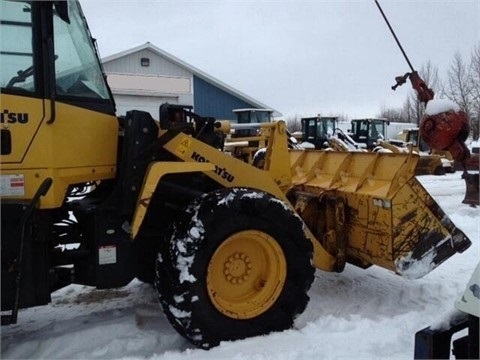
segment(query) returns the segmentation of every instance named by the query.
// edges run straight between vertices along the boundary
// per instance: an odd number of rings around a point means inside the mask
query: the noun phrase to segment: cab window
[[[0,62],[1,66],[0,79],[2,88],[33,93],[36,91],[36,87],[33,62],[34,56],[33,44],[32,13],[32,7],[30,2],[8,1],[1,1],[0,22]]]
[[[253,118],[254,118],[252,122],[257,123],[266,123],[270,122],[270,117],[271,117],[269,112],[261,111],[257,111],[253,112]]]
[[[107,89],[100,65],[85,21],[78,4],[73,1],[69,1],[68,6],[68,18],[66,19],[56,15],[54,17],[54,40],[56,88],[57,94],[59,98],[64,97],[95,99],[109,99],[110,95]]]

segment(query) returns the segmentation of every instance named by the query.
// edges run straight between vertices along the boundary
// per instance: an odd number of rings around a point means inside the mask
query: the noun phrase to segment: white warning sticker
[[[103,246],[99,247],[99,265],[114,264],[117,262],[116,255],[116,246],[110,245],[112,246]]]
[[[25,196],[25,182],[23,174],[16,174],[14,175],[0,175],[0,196]]]

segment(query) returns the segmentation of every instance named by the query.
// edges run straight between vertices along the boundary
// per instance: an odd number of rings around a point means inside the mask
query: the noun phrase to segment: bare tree
[[[406,117],[402,108],[388,108],[384,106],[383,106],[380,111],[376,116],[380,118],[385,118],[393,122],[408,122]]]
[[[402,114],[405,119],[405,122],[412,123],[416,123],[418,126],[418,120],[416,111],[414,111],[414,107],[412,104],[412,97],[408,94],[407,98],[404,103],[402,110]]]
[[[480,42],[474,48],[472,53],[470,67],[472,86],[472,111],[471,118],[472,136],[474,140],[478,140],[479,136],[480,116]]]
[[[459,52],[456,52],[447,74],[448,76],[444,92],[446,97],[454,102],[466,113],[471,125],[472,114],[474,113],[474,87],[472,75],[472,67],[467,65]]]
[[[302,130],[301,125],[301,119],[299,115],[295,114],[294,116],[288,116],[285,120],[288,130],[292,133],[297,132],[295,131],[300,131]]]
[[[412,91],[408,96],[407,100],[404,104],[404,109],[405,115],[409,120],[408,122],[419,124],[425,112],[425,105],[418,100],[416,92]],[[430,89],[431,88],[437,95],[442,89],[442,84],[439,77],[438,72],[438,68],[429,61],[423,65],[419,71],[419,75],[424,81]]]

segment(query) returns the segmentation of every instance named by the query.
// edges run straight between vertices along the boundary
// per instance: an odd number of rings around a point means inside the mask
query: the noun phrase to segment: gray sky
[[[373,0],[341,1],[258,1],[239,0],[233,1],[170,1],[80,0],[92,34],[97,40],[101,56],[104,57],[149,42],[223,82],[276,109],[286,115],[344,114],[350,117],[375,116],[383,106],[392,107],[401,106],[411,89],[409,82],[395,91],[391,90],[395,76],[403,75],[409,68]],[[480,0],[432,0],[428,1],[400,0],[378,0],[381,5],[414,67],[418,69],[428,61],[438,68],[440,77],[444,78],[455,53],[460,52],[467,61],[475,45],[480,43]]]

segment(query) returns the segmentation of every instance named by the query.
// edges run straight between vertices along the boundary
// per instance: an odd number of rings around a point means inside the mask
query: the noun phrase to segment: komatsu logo
[[[221,167],[214,164],[215,168],[214,172],[223,179],[231,183],[232,182],[234,181],[235,177],[227,171],[226,172],[226,168],[221,168]],[[194,151],[191,157],[194,161],[199,162],[206,162],[210,163],[210,161],[203,156],[198,153]]]
[[[3,124],[11,124],[15,123],[26,124],[28,121],[28,113],[22,113],[10,112],[7,108],[0,113],[0,123]]]

